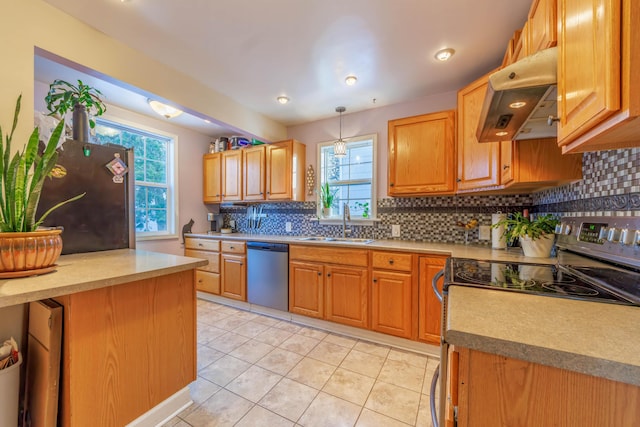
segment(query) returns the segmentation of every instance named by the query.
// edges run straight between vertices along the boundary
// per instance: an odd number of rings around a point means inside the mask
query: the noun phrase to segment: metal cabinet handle
[[[390,263],[391,265],[395,262],[394,261],[393,259],[389,259],[388,263],[389,261],[389,265]]]
[[[432,281],[432,288],[436,296],[441,303],[443,300],[442,294],[438,291],[437,285],[437,281],[443,276],[445,271],[443,267],[443,269],[437,272]]]
[[[389,186],[392,187],[394,186],[394,183],[390,183]]]
[[[373,282],[376,283],[377,283],[377,278],[373,278]]]
[[[320,272],[317,273],[319,277],[320,276],[323,274]]]
[[[430,407],[431,413],[432,423],[434,427],[439,427],[439,423],[437,417],[437,412],[435,400],[436,396],[436,387],[438,382],[440,365],[438,364],[433,375],[430,388]],[[440,403],[443,404],[443,402]]]
[[[462,182],[462,179],[461,178],[457,178],[456,181],[457,182]]]
[[[202,243],[198,243],[198,246],[202,247],[204,245]]]
[[[233,250],[234,248],[234,246],[230,246],[230,249]]]
[[[331,275],[331,273],[327,273],[327,277],[330,277]]]
[[[504,165],[503,168],[503,170],[506,170],[510,168],[510,165]]]

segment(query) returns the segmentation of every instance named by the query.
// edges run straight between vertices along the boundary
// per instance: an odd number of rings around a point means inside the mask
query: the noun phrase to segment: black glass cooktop
[[[571,267],[566,267],[553,265],[513,263],[494,261],[483,261],[461,258],[451,258],[448,262],[448,267],[446,272],[445,289],[451,284],[479,287],[483,287],[501,290],[583,300],[587,300],[632,305],[640,305],[640,274],[628,272],[605,268],[592,268],[580,267],[573,271]],[[591,277],[599,277],[599,280],[592,280]],[[613,282],[611,287],[609,281]]]

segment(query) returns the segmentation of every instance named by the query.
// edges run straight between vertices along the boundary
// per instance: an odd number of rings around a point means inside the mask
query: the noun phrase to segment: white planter
[[[537,239],[533,240],[527,236],[520,237],[520,242],[525,256],[529,257],[546,258],[550,257],[553,246],[555,239],[555,234],[546,234],[541,236]]]

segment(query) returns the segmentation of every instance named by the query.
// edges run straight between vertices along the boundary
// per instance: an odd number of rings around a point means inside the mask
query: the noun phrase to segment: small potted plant
[[[369,218],[369,203],[367,202],[362,203],[360,202],[355,202],[355,204],[357,207],[362,209],[362,217],[365,218]]]
[[[516,212],[510,217],[504,219],[491,226],[494,228],[504,225],[505,229],[504,235],[508,242],[512,242],[515,238],[519,238],[525,256],[532,257],[550,257],[555,239],[555,228],[559,221],[551,215],[538,215],[533,221],[519,212]]]
[[[320,186],[320,200],[322,208],[322,213],[323,217],[330,217],[330,209],[334,204],[335,200],[335,196],[338,191],[338,189],[331,190],[330,185],[326,182]]]
[[[89,128],[93,129],[95,126],[95,122],[92,117],[97,117],[103,114],[106,110],[106,106],[100,98],[102,94],[99,90],[85,84],[79,79],[78,84],[74,85],[63,80],[58,79],[49,85],[49,90],[45,98],[46,105],[50,115],[56,116],[62,120],[67,112],[73,111],[73,139],[83,142],[89,142]]]
[[[6,278],[27,276],[51,271],[62,249],[61,229],[38,229],[39,226],[52,211],[65,204],[83,197],[84,193],[57,204],[46,211],[40,218],[36,219],[36,215],[44,180],[55,172],[58,155],[56,150],[58,141],[64,128],[64,119],[59,122],[45,146],[43,151],[39,153],[39,129],[35,128],[23,150],[13,153],[11,145],[13,134],[16,128],[21,102],[21,96],[17,99],[12,129],[5,135],[0,131],[0,277]]]

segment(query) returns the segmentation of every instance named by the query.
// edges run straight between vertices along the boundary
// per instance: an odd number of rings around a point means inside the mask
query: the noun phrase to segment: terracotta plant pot
[[[62,246],[61,229],[47,229],[30,232],[8,232],[0,233],[0,277],[23,277],[52,271],[62,251]]]
[[[546,258],[550,257],[553,246],[555,239],[555,235],[551,234],[546,234],[541,236],[537,239],[533,240],[527,236],[520,236],[520,242],[525,256],[529,257]]]

